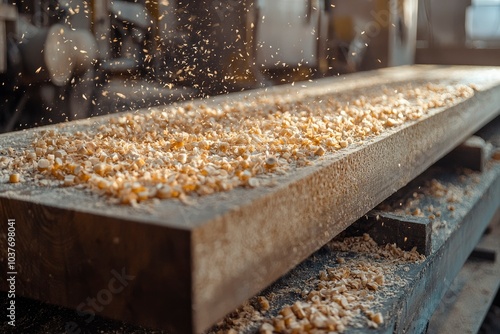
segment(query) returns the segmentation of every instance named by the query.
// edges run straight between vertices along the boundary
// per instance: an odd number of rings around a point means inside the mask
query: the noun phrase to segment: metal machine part
[[[86,31],[73,30],[61,24],[54,24],[49,28],[43,29],[39,29],[34,26],[29,26],[30,23],[22,19],[18,21],[22,35],[18,37],[18,45],[23,63],[21,75],[22,79],[27,83],[44,82],[48,80],[57,86],[65,86],[73,76],[81,75],[86,71],[92,68],[94,59],[96,59],[97,50],[95,41],[92,35]]]
[[[5,73],[8,69],[7,59],[8,47],[8,36],[15,33],[16,28],[15,23],[17,19],[17,12],[14,6],[7,4],[0,3],[0,74]]]
[[[299,66],[318,68],[325,57],[325,49],[328,17],[327,8],[329,1],[310,0],[306,1],[298,0],[288,0],[270,1],[258,0],[259,17],[257,24],[257,66],[264,69],[281,68],[293,68]]]
[[[413,63],[416,44],[416,29],[418,4],[416,0],[399,0],[366,2],[361,0],[336,3],[332,11],[332,21],[334,37],[331,42],[331,48],[335,48],[340,61],[343,61],[347,71],[354,71],[409,64]],[[332,66],[336,66],[335,60]]]
[[[137,73],[144,69],[144,65],[146,62],[146,55],[148,52],[146,43],[153,24],[151,16],[146,8],[140,4],[121,1],[112,1],[109,6],[109,13],[111,17],[110,23],[111,25],[111,50],[106,60],[102,65],[102,70],[108,73],[132,72]]]
[[[313,75],[318,76],[409,64],[413,64],[416,42],[417,0],[401,0],[368,2],[364,1],[278,1],[263,1],[257,1],[259,16],[257,22],[257,54],[256,61],[259,68],[264,68],[266,73],[275,74],[280,71],[292,70],[297,73],[292,79],[304,79]],[[299,71],[300,67],[310,69],[314,74]],[[273,82],[292,81],[292,80],[282,79]]]
[[[441,1],[419,0],[420,6],[419,30],[421,34],[418,38],[427,40],[430,46],[450,47],[463,46],[466,40],[465,25],[466,8],[471,5],[471,0],[447,0]]]
[[[175,26],[177,36],[186,38],[185,44],[179,45],[179,49],[175,51],[174,77],[175,83],[192,86],[205,94],[215,95],[232,91],[258,87],[265,82],[255,63],[256,53],[256,44],[255,31],[257,24],[258,8],[253,0],[238,1],[234,0],[228,1],[205,0],[196,2],[176,1],[176,13],[178,20]]]
[[[466,42],[468,46],[475,47],[494,47],[498,48],[500,45],[500,3],[497,1],[473,1],[471,6],[466,8],[465,24],[466,34]]]
[[[418,27],[418,46],[416,52],[416,62],[426,64],[498,65],[500,57],[500,32],[499,28],[500,12],[499,2],[495,0],[483,0],[439,1],[419,0]]]

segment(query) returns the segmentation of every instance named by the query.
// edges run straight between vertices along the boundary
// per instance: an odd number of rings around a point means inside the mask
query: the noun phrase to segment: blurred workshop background
[[[352,1],[314,0],[309,1],[295,0],[196,1],[170,0],[151,1],[63,0],[2,0],[0,7],[0,131],[5,132],[23,128],[156,105],[190,98],[391,66],[417,63],[498,65],[500,40],[500,1],[494,0],[419,0],[356,0]]]

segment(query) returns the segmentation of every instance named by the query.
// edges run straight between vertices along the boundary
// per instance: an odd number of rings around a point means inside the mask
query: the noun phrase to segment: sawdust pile
[[[360,237],[353,237],[333,241],[326,246],[338,255],[334,265],[319,272],[316,278],[303,282],[302,298],[289,305],[282,307],[274,317],[266,316],[268,312],[267,299],[255,299],[233,313],[223,322],[218,325],[218,330],[210,332],[219,334],[247,332],[252,332],[251,328],[259,328],[259,332],[263,334],[280,333],[319,333],[342,332],[350,326],[361,328],[364,327],[377,328],[383,325],[386,316],[380,310],[382,300],[391,296],[397,287],[406,285],[406,281],[397,275],[398,270],[408,270],[408,264],[421,262],[426,258],[414,249],[410,251],[404,251],[392,244],[379,246],[369,235],[365,234]],[[270,302],[272,310],[273,299],[271,295]],[[353,257],[353,252],[358,254]]]

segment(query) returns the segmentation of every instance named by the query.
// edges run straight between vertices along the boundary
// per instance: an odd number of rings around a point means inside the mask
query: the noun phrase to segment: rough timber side
[[[110,282],[112,270],[123,270],[133,278],[123,293],[117,294],[101,313],[105,316],[155,327],[163,327],[182,332],[201,332],[242,302],[274,281],[327,242],[347,226],[404,185],[498,114],[500,102],[499,69],[489,68],[411,66],[352,75],[337,79],[326,79],[300,87],[290,86],[252,92],[247,95],[270,94],[285,94],[299,97],[359,89],[361,95],[363,87],[416,80],[454,80],[465,83],[475,83],[479,89],[473,97],[448,108],[436,110],[424,118],[398,127],[370,140],[327,157],[313,166],[276,178],[276,186],[271,188],[241,189],[200,199],[191,207],[172,201],[164,201],[157,205],[134,208],[109,205],[101,198],[76,189],[41,188],[33,184],[0,184],[0,213],[3,232],[8,218],[14,218],[18,223],[18,294],[49,302],[75,308],[90,296],[95,296]],[[36,130],[0,136],[0,147],[26,145]],[[69,131],[81,130],[106,121],[106,116],[92,120],[64,124],[61,129]],[[202,102],[216,104],[243,99],[246,94],[235,94]],[[0,264],[6,265],[6,256],[0,256]],[[2,252],[6,240],[1,236]],[[2,280],[0,287],[5,290],[7,285]]]
[[[382,314],[384,321],[375,329],[369,327],[367,309],[352,317],[344,333],[424,333],[428,323],[435,310],[439,317],[431,326],[435,333],[444,328],[464,329],[472,326],[463,327],[464,322],[479,327],[498,289],[499,277],[494,273],[500,267],[491,258],[474,263],[473,268],[482,270],[475,272],[469,268],[466,282],[465,277],[459,278],[458,286],[452,281],[480,239],[479,248],[489,250],[497,248],[500,218],[500,162],[492,160],[487,163],[482,173],[462,168],[433,166],[388,199],[379,207],[368,214],[369,220],[363,217],[334,240],[342,240],[346,237],[359,236],[364,232],[377,233],[382,246],[388,241],[404,249],[410,243],[418,247],[419,238],[426,234],[405,229],[413,224],[421,225],[423,220],[427,220],[432,232],[432,246],[425,260],[415,263],[411,261],[395,261],[390,257],[382,257],[374,250],[357,253],[353,251],[340,251],[326,245],[258,295],[270,300],[270,309],[258,318],[250,311],[239,308],[239,313],[233,313],[221,324],[212,328],[209,334],[215,334],[221,329],[235,328],[239,332],[249,334],[258,333],[262,323],[277,316],[282,309],[297,302],[308,302],[312,304],[309,293],[324,288],[318,286],[322,271],[336,270],[341,273],[343,268],[354,268],[356,264],[367,263],[384,268],[385,282],[373,295],[374,299],[363,299],[369,311]],[[370,216],[381,215],[407,223],[400,229],[394,226],[382,229],[371,221]],[[465,303],[456,305],[454,300],[457,295],[457,287],[470,286],[457,296]],[[255,296],[248,302],[257,310],[263,311]],[[436,181],[447,192],[443,195],[433,191]],[[417,218],[411,213],[417,208],[425,213]],[[356,310],[356,299],[348,306],[348,310]],[[466,302],[473,302],[482,306],[471,309]],[[451,286],[455,288],[445,299],[444,294]],[[462,195],[451,205],[449,199],[454,198],[458,194]],[[439,217],[428,218],[431,212],[439,213]],[[494,231],[484,237],[483,232],[490,228]],[[500,118],[496,118],[496,130],[500,129]],[[486,283],[477,285],[477,280]],[[458,314],[463,318],[451,317]],[[485,289],[491,293],[485,295]],[[350,280],[350,275],[343,284]],[[368,222],[366,229],[362,226]],[[401,234],[394,235],[395,230]]]

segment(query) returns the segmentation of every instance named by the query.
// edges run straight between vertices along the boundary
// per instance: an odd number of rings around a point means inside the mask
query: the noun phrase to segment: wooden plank
[[[402,328],[406,318],[397,316],[404,307],[411,309],[407,313],[424,328],[428,320],[412,313],[418,300],[418,307],[422,303],[431,310],[426,311],[426,315],[432,313],[441,296],[434,296],[433,291],[447,290],[452,276],[440,277],[433,281],[428,280],[430,273],[439,270],[441,275],[448,275],[447,263],[461,263],[467,256],[467,252],[448,252],[449,258],[444,258],[441,247],[450,245],[447,240],[454,240],[458,235],[468,233],[461,228],[470,223],[469,229],[475,232],[483,229],[485,221],[479,218],[488,219],[491,206],[498,207],[500,197],[494,197],[498,192],[500,169],[497,163],[496,169],[490,169],[486,173],[469,175],[466,180],[460,180],[460,172],[450,178],[446,171],[439,174],[429,170],[415,180],[413,184],[402,189],[400,201],[404,201],[407,195],[411,195],[420,186],[425,186],[426,182],[434,178],[443,183],[453,181],[456,185],[469,186],[470,199],[457,204],[456,212],[468,212],[476,205],[483,203],[482,198],[487,198],[489,203],[474,211],[487,214],[481,217],[472,215],[465,220],[462,214],[447,218],[450,229],[439,238],[434,251],[436,255],[429,255],[424,263],[408,263],[408,265],[400,266],[396,273],[407,284],[379,291],[381,298],[379,306],[375,310],[384,313],[384,325],[377,329],[347,326],[345,334],[377,333],[394,333],[394,327]],[[19,330],[27,332],[29,328],[42,328],[49,333],[64,332],[67,323],[77,323],[83,332],[108,334],[114,333],[161,334],[156,330],[150,330],[97,317],[90,323],[86,323],[85,319],[70,310],[50,305],[44,305],[32,300],[16,298]],[[301,294],[297,292],[303,290],[318,277],[319,272],[326,268],[338,265],[337,259],[339,256],[349,260],[354,254],[334,251],[328,247],[324,247],[258,295],[265,295],[271,302],[271,309],[266,315],[275,314],[286,305],[302,299]],[[408,299],[409,294],[416,286],[421,284],[435,290],[426,290],[422,296],[424,300]],[[257,333],[261,323],[257,321],[241,333]],[[4,292],[0,297],[0,308],[9,305]],[[9,330],[5,322],[0,325],[0,332]],[[434,205],[439,205],[439,198],[434,200]],[[467,250],[474,246],[467,243]],[[487,194],[491,189],[497,192]],[[391,258],[386,261],[391,263]],[[37,310],[36,314],[31,310]]]
[[[441,333],[462,333],[466,328],[468,333],[477,333],[500,287],[500,261],[495,261],[473,259],[469,259],[451,285],[449,291],[446,293],[429,323],[428,334]],[[500,244],[498,241],[500,238],[500,212],[497,212],[496,220],[491,232],[483,237],[477,246],[500,254]]]
[[[476,136],[472,136],[466,140],[466,141],[455,148],[437,163],[443,166],[451,166],[468,168],[474,170],[483,171],[488,161],[490,160],[494,150],[493,145],[484,141],[481,137]]]
[[[194,206],[188,207],[177,201],[162,201],[158,204],[136,208],[110,205],[97,196],[77,189],[41,187],[28,183],[0,185],[0,216],[3,232],[8,218],[18,221],[18,294],[74,308],[105,290],[116,271],[123,270],[134,278],[121,293],[112,295],[113,299],[98,311],[100,315],[179,332],[200,332],[245,300],[265,287],[289,270],[387,197],[400,188],[498,114],[500,102],[500,70],[493,68],[411,66],[356,74],[337,79],[326,79],[311,83],[229,95],[201,101],[210,105],[244,100],[249,97],[273,94],[294,96],[299,99],[305,96],[344,92],[376,85],[417,80],[454,80],[465,83],[475,83],[479,89],[474,96],[449,108],[437,109],[422,119],[405,124],[368,141],[338,152],[311,166],[277,178],[276,186],[251,189],[236,189],[227,194],[218,194],[199,199]],[[37,130],[0,136],[0,146],[26,147]],[[69,123],[61,126],[65,130],[83,130],[107,121],[107,116],[94,119]],[[0,255],[0,265],[6,266],[5,257]],[[0,288],[6,291],[6,283],[1,281]],[[3,253],[5,239],[0,239]]]
[[[341,235],[344,236],[359,236],[365,233],[369,234],[377,243],[382,245],[390,243],[395,244],[400,248],[408,251],[415,247],[419,253],[426,255],[430,254],[432,246],[432,221],[428,218],[424,217],[404,216],[395,215],[389,212],[384,212],[375,210],[362,217],[346,229]]]
[[[402,265],[394,264],[393,260],[387,259],[394,267],[395,277],[390,278],[404,283],[377,292],[382,298],[377,301],[374,312],[382,312],[385,323],[376,329],[356,325],[346,326],[344,334],[424,333],[429,319],[439,303],[442,296],[476,244],[489,222],[498,220],[500,204],[500,164],[496,163],[483,173],[474,173],[464,177],[463,173],[444,169],[434,166],[430,168],[384,203],[388,208],[394,201],[404,203],[415,192],[427,187],[429,181],[435,179],[444,184],[451,184],[469,189],[469,194],[456,205],[456,212],[443,212],[443,217],[448,223],[448,228],[434,230],[433,250],[422,263],[409,263]],[[360,253],[333,251],[327,246],[317,252],[260,294],[271,301],[270,309],[266,314],[275,316],[284,307],[306,299],[301,296],[301,291],[314,289],[308,283],[317,280],[320,271],[339,265],[337,260],[340,256],[348,262]],[[420,208],[433,203],[435,208],[445,209],[447,205],[441,198],[429,196],[428,201],[420,204]],[[243,330],[242,334],[256,334],[262,322],[256,321],[248,330]],[[393,211],[383,212],[393,217],[405,218],[396,207]],[[369,257],[357,260],[370,263],[375,254],[362,253]],[[354,225],[363,224],[364,217]],[[374,264],[384,263],[377,260],[373,260]],[[210,334],[217,333],[217,326]],[[498,214],[492,219],[496,209]],[[439,331],[439,333],[450,333],[447,331]]]
[[[500,165],[497,163],[482,174],[469,175],[463,181],[461,174],[432,167],[407,186],[400,190],[400,201],[404,202],[414,192],[425,187],[428,181],[435,179],[444,183],[450,182],[468,188],[470,192],[469,197],[456,204],[456,214],[446,214],[442,217],[448,221],[448,228],[435,230],[432,250],[423,263],[410,263],[403,265],[395,265],[397,275],[405,284],[395,286],[389,291],[378,291],[383,297],[377,304],[376,312],[381,312],[384,316],[384,324],[376,329],[364,327],[346,326],[345,334],[424,333],[429,320],[439,304],[442,297],[481,237],[487,226],[498,220],[500,212]],[[320,271],[336,265],[338,256],[348,259],[356,253],[331,251],[328,247],[324,247],[295,268],[289,273],[260,294],[273,301],[277,300],[276,304],[272,303],[268,313],[275,315],[286,305],[290,305],[303,298],[297,291],[303,291],[308,282],[316,280]],[[258,334],[259,322],[250,329],[242,332],[245,334]],[[430,202],[436,207],[447,206],[438,198],[431,198]],[[393,211],[391,215],[397,217],[400,213]],[[498,238],[494,237],[490,239],[498,244]],[[434,333],[454,333],[440,330]],[[482,286],[477,284],[476,291]],[[462,333],[464,327],[456,333]],[[385,204],[392,205],[392,200]]]
[[[413,274],[417,277],[405,293],[406,301],[402,304],[397,316],[398,324],[394,333],[423,333],[430,318],[437,308],[442,298],[448,289],[449,285],[460,271],[462,267],[499,209],[500,187],[500,179],[498,175],[498,164],[495,169],[489,170],[483,178],[488,179],[492,173],[496,174],[494,178],[489,180],[488,188],[479,196],[473,196],[473,201],[465,201],[464,210],[459,214],[446,217],[448,223],[451,227],[451,231],[447,229],[436,231],[434,236],[432,254],[428,259],[420,272]]]

